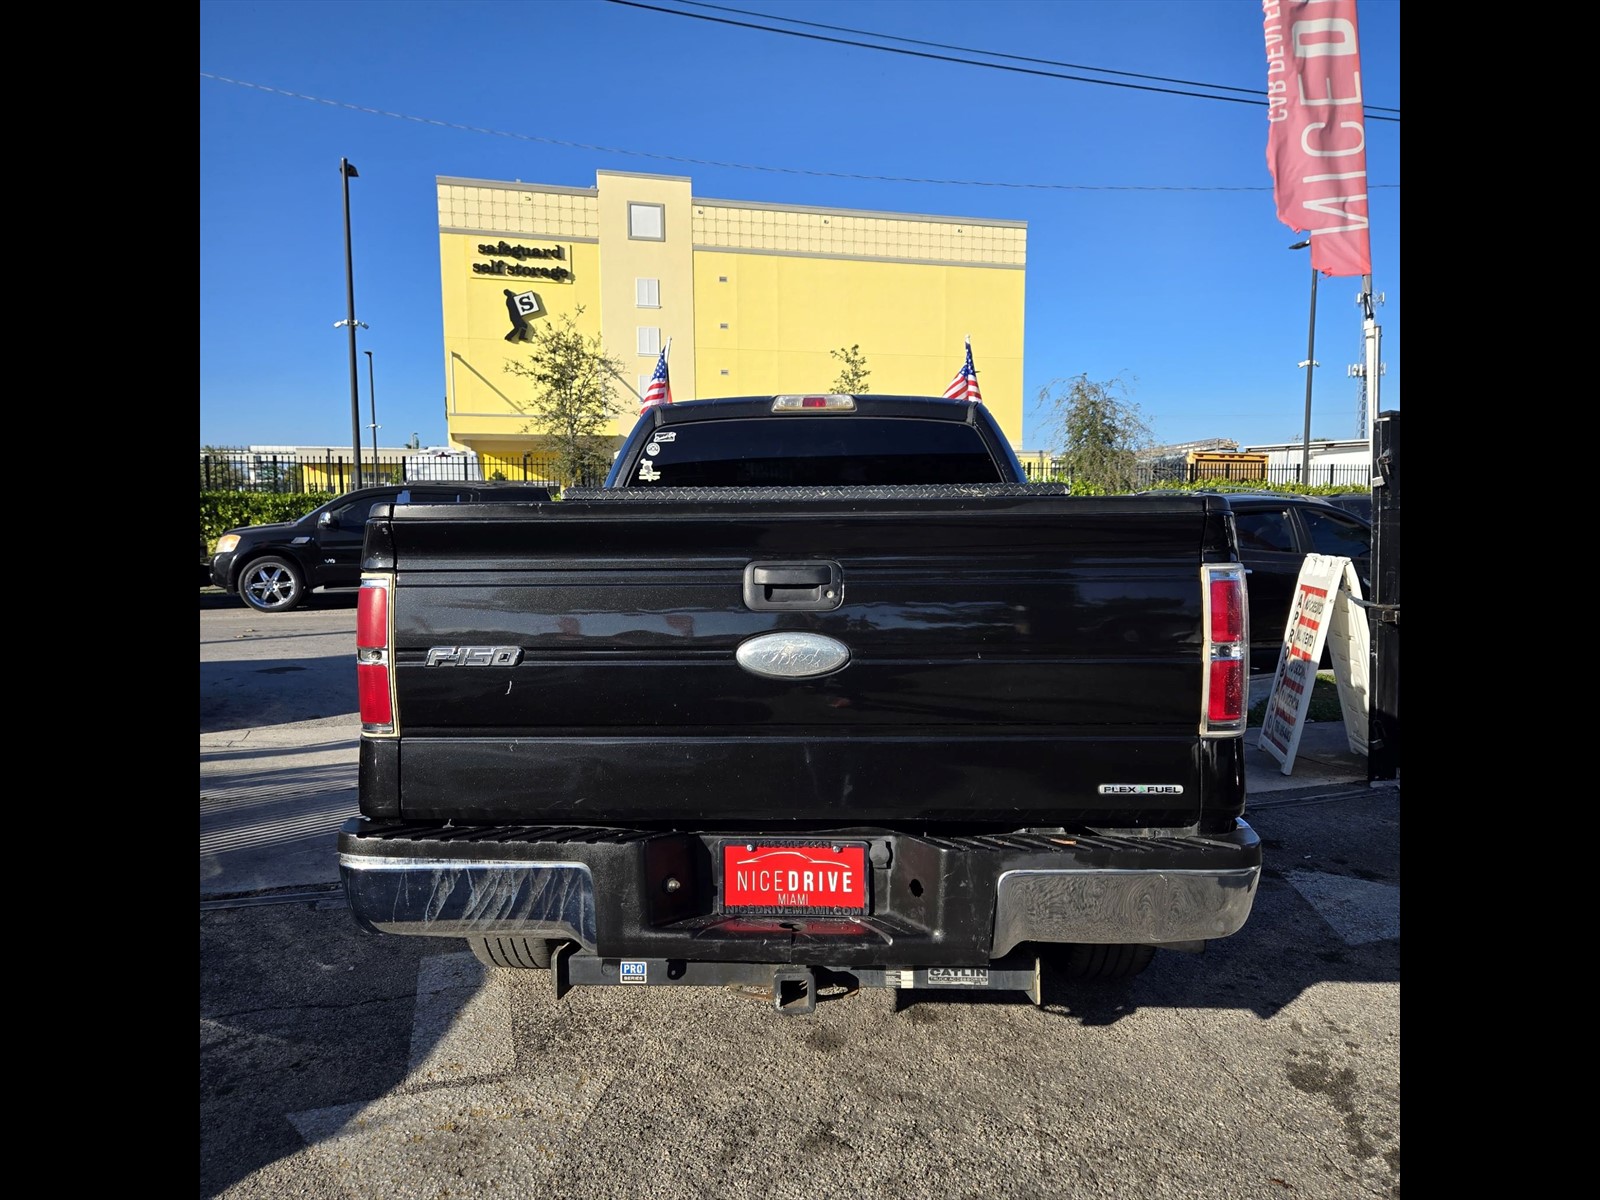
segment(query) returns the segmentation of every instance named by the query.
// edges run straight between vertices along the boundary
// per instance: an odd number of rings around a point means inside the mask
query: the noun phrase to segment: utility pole
[[[361,442],[359,434],[359,395],[355,308],[353,293],[353,266],[352,262],[349,184],[349,178],[359,177],[357,170],[347,159],[342,157],[340,163],[343,193],[345,264],[347,288],[347,317],[345,323],[348,330],[350,391],[354,466],[354,488],[361,488]]]
[[[373,457],[372,481],[376,484],[379,480],[378,433],[379,426],[376,422],[375,397],[375,385],[373,381],[373,351],[365,350],[369,365],[369,398],[371,418],[371,430]]]
[[[1369,458],[1376,454],[1376,435],[1375,424],[1379,410],[1378,398],[1379,382],[1385,369],[1380,357],[1381,331],[1375,320],[1375,307],[1384,303],[1384,294],[1372,292],[1372,275],[1366,273],[1356,302],[1363,308],[1363,362],[1347,366],[1347,375],[1358,379],[1361,383],[1358,399],[1357,435],[1369,442]]]
[[[1363,308],[1363,341],[1365,353],[1362,368],[1365,387],[1365,431],[1371,451],[1375,447],[1376,423],[1379,410],[1379,381],[1383,373],[1383,365],[1380,358],[1381,330],[1375,320],[1375,306],[1384,302],[1384,295],[1373,293],[1371,273],[1363,276],[1362,290],[1359,300]]]
[[[1309,465],[1311,434],[1311,421],[1313,382],[1313,372],[1317,364],[1314,359],[1314,347],[1318,282],[1318,271],[1313,261],[1311,272],[1307,359],[1299,364],[1306,372],[1301,480],[1302,484],[1310,482]],[[1311,242],[1309,235],[1305,240],[1291,245],[1290,249],[1310,248]]]

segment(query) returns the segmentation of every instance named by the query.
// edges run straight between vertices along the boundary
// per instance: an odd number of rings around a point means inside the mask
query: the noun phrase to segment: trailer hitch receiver
[[[808,1015],[814,1012],[816,1003],[816,979],[813,971],[808,968],[781,967],[774,971],[772,992],[775,1011],[787,1015]]]

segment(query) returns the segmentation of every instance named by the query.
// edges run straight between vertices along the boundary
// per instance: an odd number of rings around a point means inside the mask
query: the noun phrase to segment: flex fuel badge
[[[1183,785],[1169,784],[1103,784],[1098,786],[1097,792],[1102,795],[1182,795],[1184,790]]]

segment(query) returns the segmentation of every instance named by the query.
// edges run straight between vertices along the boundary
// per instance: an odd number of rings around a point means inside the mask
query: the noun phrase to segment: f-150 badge
[[[501,667],[518,665],[522,656],[522,648],[514,646],[435,646],[428,649],[425,662],[425,666]]]

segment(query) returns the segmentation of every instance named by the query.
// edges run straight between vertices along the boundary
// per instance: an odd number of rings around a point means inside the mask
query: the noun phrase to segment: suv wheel
[[[269,556],[253,560],[246,567],[240,578],[239,593],[248,605],[262,612],[276,612],[287,611],[299,606],[305,595],[304,583],[298,567],[287,559]]]

